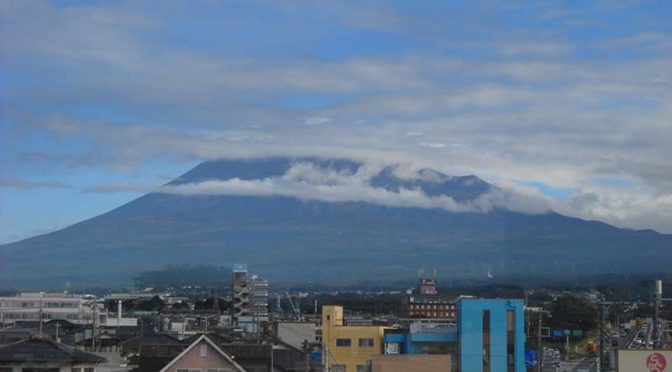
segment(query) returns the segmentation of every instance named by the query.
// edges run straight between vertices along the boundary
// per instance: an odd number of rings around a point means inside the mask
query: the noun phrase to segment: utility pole
[[[544,357],[542,343],[542,318],[543,312],[540,307],[539,309],[538,328],[538,355],[537,372],[541,372],[543,367],[543,361]]]
[[[327,345],[324,346],[325,362],[325,372],[330,372],[329,357],[329,349]]]
[[[622,303],[620,302],[607,302],[598,303],[598,319],[597,319],[599,338],[599,363],[600,371],[603,372],[611,371],[610,366],[610,359],[608,353],[607,347],[610,347],[611,341],[607,331],[606,330],[606,322],[607,314],[609,313],[611,305],[617,305]]]
[[[92,352],[95,352],[95,333],[96,325],[97,309],[97,305],[96,300],[94,297],[93,303],[93,307],[92,328],[92,334],[91,332],[92,345],[91,343]]]
[[[537,372],[541,372],[543,367],[543,351],[542,338],[543,314],[550,316],[550,312],[545,310],[541,307],[527,307],[526,310],[532,313],[538,313],[538,327],[537,331],[538,351]]]
[[[662,296],[662,280],[655,280],[654,303],[654,324],[653,329],[654,343],[657,345],[661,339],[662,324],[660,324],[660,314],[659,314]]]
[[[42,298],[44,297],[44,292],[41,292],[40,295],[40,300],[39,319],[39,337],[42,338],[43,338],[43,326],[42,322],[43,314],[43,302]]]

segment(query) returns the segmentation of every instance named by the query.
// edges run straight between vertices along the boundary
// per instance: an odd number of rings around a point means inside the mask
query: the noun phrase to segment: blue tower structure
[[[459,349],[460,369],[464,372],[525,372],[524,353],[525,336],[524,331],[524,304],[522,300],[516,299],[459,299],[458,304]]]

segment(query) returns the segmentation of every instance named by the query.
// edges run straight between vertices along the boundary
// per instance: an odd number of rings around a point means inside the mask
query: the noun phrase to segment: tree
[[[597,321],[597,310],[588,302],[581,298],[570,295],[564,295],[556,299],[551,306],[551,317],[547,323],[553,328],[562,329],[581,330],[585,332],[595,328]]]

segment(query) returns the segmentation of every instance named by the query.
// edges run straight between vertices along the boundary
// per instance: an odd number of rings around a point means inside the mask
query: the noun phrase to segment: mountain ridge
[[[482,278],[489,274],[502,279],[520,276],[556,276],[560,279],[586,274],[662,271],[672,262],[672,236],[651,231],[622,229],[597,221],[585,221],[556,213],[528,214],[494,208],[488,212],[471,211],[455,212],[438,208],[401,207],[358,201],[330,202],[279,195],[228,194],[186,195],[175,193],[149,193],[110,211],[54,232],[0,246],[0,287],[45,282],[128,282],[141,271],[177,263],[230,265],[237,262],[247,262],[259,273],[272,279],[288,281],[322,281],[393,280],[402,276],[413,277],[418,269],[439,269],[440,274],[458,278]],[[268,179],[302,185],[311,180],[320,183],[317,189],[332,192],[331,186],[360,186],[360,179],[365,179],[375,189],[384,189],[391,193],[412,189],[432,199],[447,195],[459,204],[473,201],[497,188],[475,176],[449,176],[432,170],[420,169],[416,178],[400,177],[392,166],[383,167],[367,175],[363,163],[342,159],[272,157],[259,159],[209,161],[200,164],[165,186],[189,187],[207,181],[239,179],[252,185],[264,184],[261,180]],[[296,174],[288,176],[292,168]]]

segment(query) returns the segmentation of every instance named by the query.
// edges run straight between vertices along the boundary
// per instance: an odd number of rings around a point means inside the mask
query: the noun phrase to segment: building
[[[297,349],[304,349],[306,345],[314,344],[318,341],[316,324],[312,322],[286,321],[282,322],[278,322],[274,323],[274,332],[277,337],[287,344],[288,344]]]
[[[643,371],[669,371],[665,368],[672,366],[672,350],[664,350],[650,349],[646,350],[620,349],[617,352],[617,362],[616,371],[620,372]]]
[[[375,355],[371,357],[371,372],[397,372],[402,371],[425,372],[452,372],[451,363],[452,359],[451,355],[443,354],[405,355]]]
[[[524,331],[524,306],[522,300],[460,298],[457,303],[459,309],[457,323],[432,320],[419,320],[413,323],[406,329],[391,329],[386,332],[384,338],[384,348],[386,356],[405,355],[452,355],[451,365],[436,365],[437,369],[468,372],[525,372],[524,349],[525,336]],[[415,360],[420,363],[420,359],[405,359],[405,364]],[[387,359],[376,358],[382,363]]]
[[[205,371],[232,372],[236,371],[245,372],[245,369],[241,366],[228,354],[212,341],[205,335],[201,335],[179,354],[160,370],[160,372],[187,371]]]
[[[33,338],[6,345],[0,347],[0,371],[7,372],[37,371],[64,372],[95,372],[97,366],[105,361],[105,359],[96,355],[78,350],[70,346],[43,339]]]
[[[378,326],[348,326],[344,320],[343,308],[339,306],[322,306],[322,341],[323,345],[322,356],[322,362],[332,372],[363,372],[368,371],[368,362],[371,356],[383,354],[383,340],[386,327]]]
[[[452,323],[442,323],[431,321],[416,321],[410,325],[409,329],[405,330],[391,330],[386,333],[384,338],[385,354],[391,355],[400,354],[409,354],[413,355],[426,354],[457,354],[458,336],[458,328],[456,324]]]
[[[417,293],[410,292],[403,296],[401,301],[400,316],[403,318],[431,318],[455,320],[457,315],[456,297],[443,295],[439,294],[437,290],[437,283],[436,279],[421,279]]]
[[[522,300],[498,299],[459,299],[458,304],[458,311],[460,315],[458,324],[459,330],[459,354],[461,371],[478,372],[525,372],[524,353],[525,340],[524,327],[524,304]]]
[[[233,303],[232,318],[234,325],[242,327],[249,333],[257,333],[261,325],[268,322],[268,296],[269,288],[268,281],[258,276],[254,275],[248,277],[247,265],[241,264],[235,264],[233,270],[232,276],[233,298]]]
[[[84,297],[65,293],[55,293],[34,292],[30,293],[20,293],[19,295],[11,297],[0,297],[0,323],[5,324],[12,324],[17,321],[36,320],[64,319],[76,323],[81,324],[90,323],[93,316],[93,307],[89,306]]]

